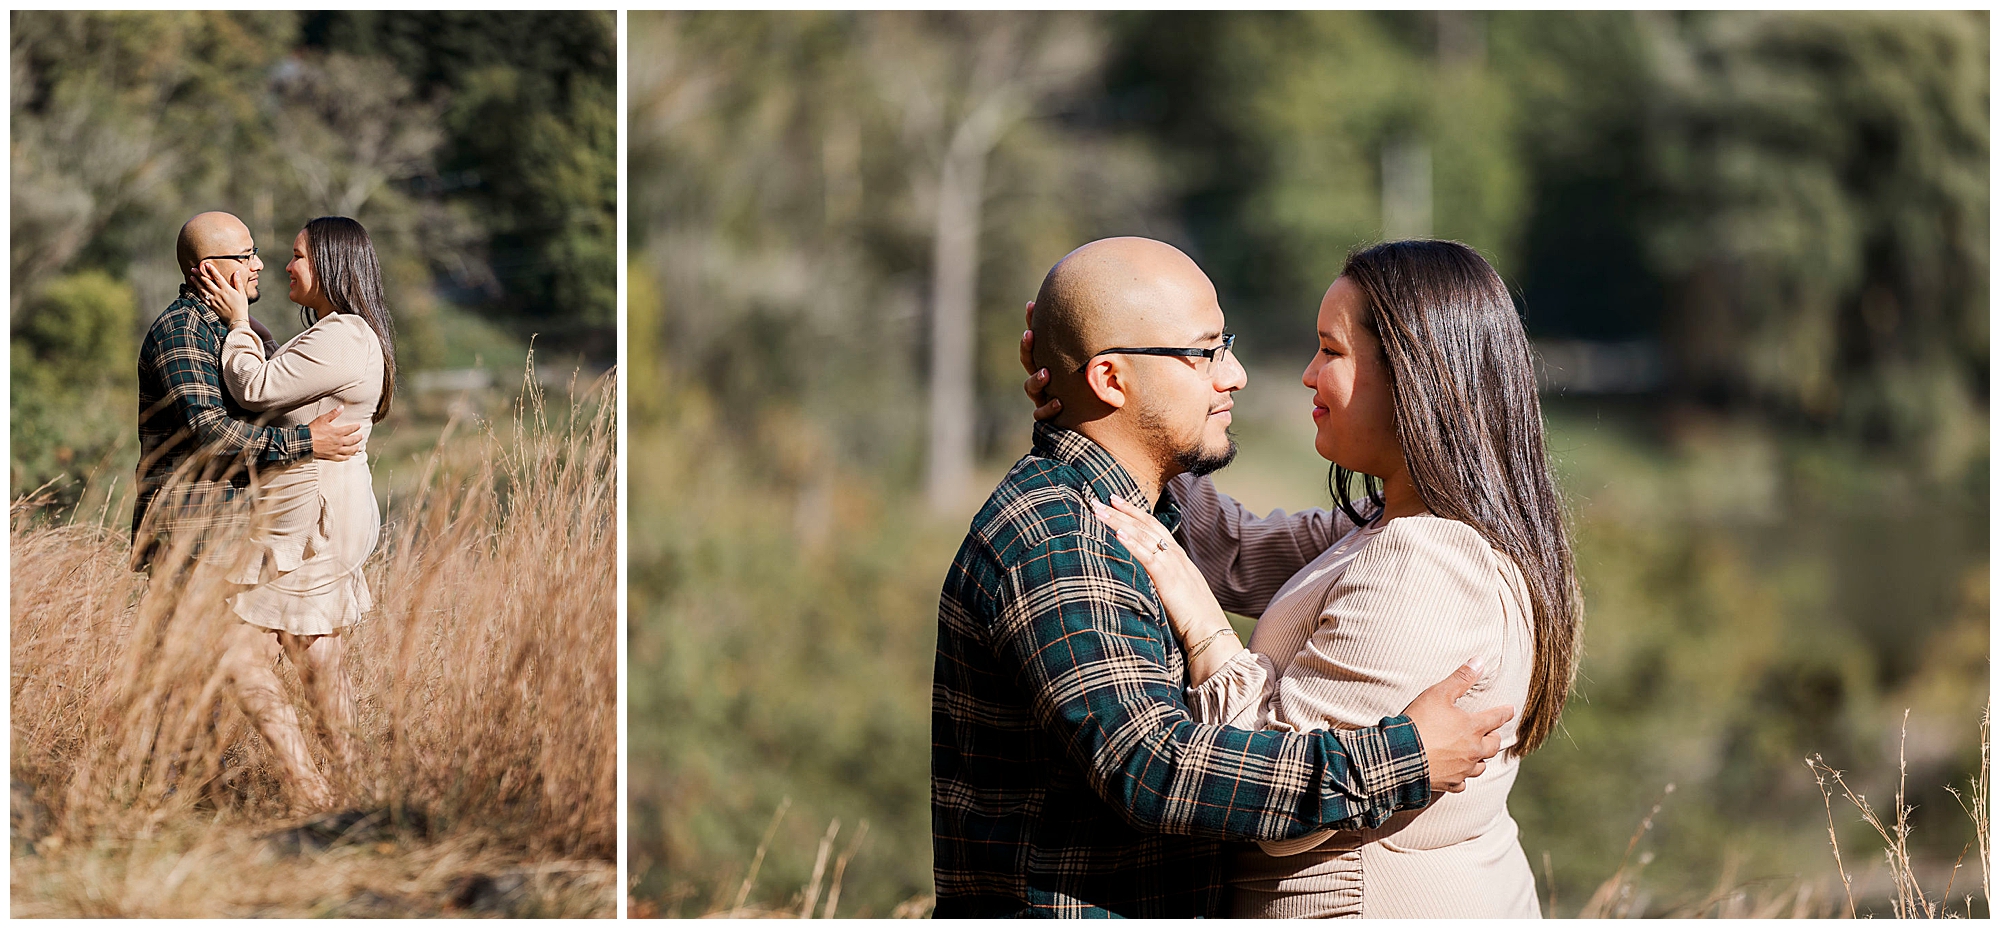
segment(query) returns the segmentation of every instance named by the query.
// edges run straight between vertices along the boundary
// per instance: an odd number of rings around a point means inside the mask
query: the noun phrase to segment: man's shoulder
[[[177,299],[156,317],[148,328],[142,349],[157,349],[167,346],[204,338],[210,335],[208,326],[194,306],[187,300]]]
[[[1089,482],[1082,472],[1062,462],[1031,453],[1016,463],[974,518],[969,532],[1004,562],[1020,554],[1043,546],[1054,540],[1089,534],[1094,520],[1088,509]]]

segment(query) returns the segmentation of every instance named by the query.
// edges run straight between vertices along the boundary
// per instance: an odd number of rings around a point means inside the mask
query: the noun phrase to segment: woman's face
[[[1322,300],[1317,318],[1318,348],[1302,377],[1303,384],[1314,391],[1315,449],[1324,458],[1356,472],[1383,477],[1396,472],[1404,461],[1395,426],[1388,364],[1378,339],[1364,324],[1367,300],[1359,288],[1344,276],[1334,281]]]
[[[288,292],[288,297],[294,304],[317,308],[318,296],[318,285],[308,252],[308,240],[305,232],[301,230],[295,238],[292,247],[292,257],[285,268],[290,280]]]

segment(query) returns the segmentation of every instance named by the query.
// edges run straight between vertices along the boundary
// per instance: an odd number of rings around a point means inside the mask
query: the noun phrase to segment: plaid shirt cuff
[[[306,425],[297,425],[289,428],[286,435],[276,444],[279,450],[279,461],[289,461],[312,457],[313,453],[313,441],[310,427]]]
[[[1377,727],[1361,730],[1342,730],[1338,734],[1353,763],[1355,772],[1369,798],[1365,827],[1374,828],[1398,811],[1423,809],[1432,799],[1427,757],[1415,727],[1408,716],[1382,718]]]

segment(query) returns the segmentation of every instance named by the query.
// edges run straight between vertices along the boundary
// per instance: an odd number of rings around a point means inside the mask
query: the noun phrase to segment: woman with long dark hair
[[[393,326],[382,291],[379,265],[366,230],[352,218],[330,216],[313,219],[296,236],[287,268],[290,299],[299,306],[308,328],[270,354],[249,323],[249,297],[243,280],[227,278],[211,264],[203,267],[201,295],[231,326],[220,360],[225,387],[243,407],[295,425],[337,409],[336,425],[358,425],[361,446],[344,462],[306,458],[262,478],[255,490],[250,543],[233,563],[229,580],[246,588],[228,601],[238,619],[274,633],[305,684],[336,762],[351,769],[354,707],[341,633],[374,606],[361,569],[376,546],[381,524],[368,463],[367,442],[372,426],[388,413],[395,388]],[[326,807],[335,798],[303,744],[274,744],[274,749],[304,808]],[[286,732],[289,743],[298,731],[295,722]],[[272,709],[281,716],[291,712],[287,706]]]
[[[1202,478],[1178,477],[1170,487],[1182,507],[1184,551],[1152,516],[1119,500],[1099,512],[1149,572],[1189,658],[1189,705],[1198,721],[1248,728],[1299,730],[1366,727],[1395,714],[1426,686],[1468,661],[1482,665],[1483,677],[1460,704],[1472,712],[1500,704],[1524,708],[1501,731],[1503,751],[1464,789],[1371,829],[1245,847],[1231,862],[1235,916],[1328,916],[1467,917],[1540,915],[1532,877],[1505,804],[1522,756],[1546,742],[1568,695],[1580,649],[1580,607],[1563,510],[1548,468],[1528,341],[1505,284],[1476,250],[1452,241],[1403,241],[1354,253],[1320,304],[1317,350],[1302,379],[1314,392],[1315,448],[1331,465],[1337,510],[1255,517]],[[1260,617],[1247,649],[1235,640],[1222,603]],[[1356,475],[1363,475],[1364,499],[1352,498]]]

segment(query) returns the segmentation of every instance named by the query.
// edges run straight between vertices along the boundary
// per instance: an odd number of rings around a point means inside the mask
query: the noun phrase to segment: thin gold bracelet
[[[1225,634],[1236,636],[1233,628],[1226,626],[1207,638],[1188,655],[1190,662],[1201,654],[1218,638]]]

